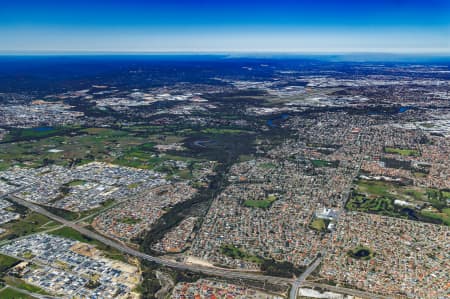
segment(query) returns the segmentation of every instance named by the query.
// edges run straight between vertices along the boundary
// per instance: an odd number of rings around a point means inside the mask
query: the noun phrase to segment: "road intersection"
[[[380,296],[365,292],[306,281],[306,279],[319,265],[321,261],[321,255],[296,279],[270,276],[257,273],[244,272],[237,270],[209,267],[178,262],[170,260],[160,257],[152,256],[129,247],[123,244],[105,237],[96,232],[87,229],[81,226],[76,222],[67,220],[50,212],[39,205],[24,200],[14,195],[18,190],[1,196],[0,198],[8,198],[17,204],[24,206],[33,211],[60,223],[64,226],[69,227],[88,237],[101,242],[123,253],[165,266],[179,270],[190,271],[203,274],[231,279],[251,280],[287,286],[291,285],[290,298],[296,298],[298,295],[298,290],[301,286],[325,289],[351,295],[356,295],[364,298],[379,299],[384,299],[389,297]]]

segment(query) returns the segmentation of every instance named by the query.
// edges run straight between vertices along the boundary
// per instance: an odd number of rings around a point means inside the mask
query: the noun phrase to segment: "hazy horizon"
[[[359,1],[351,0],[335,2],[330,0],[314,1],[272,1],[219,1],[211,2],[198,0],[190,1],[145,1],[133,0],[125,2],[100,0],[92,1],[60,2],[51,0],[35,1],[26,0],[19,3],[10,1],[2,4],[0,15],[0,51],[5,52],[158,52],[190,52],[201,53],[222,52],[331,53],[425,53],[450,54],[450,3],[444,0],[420,1]]]

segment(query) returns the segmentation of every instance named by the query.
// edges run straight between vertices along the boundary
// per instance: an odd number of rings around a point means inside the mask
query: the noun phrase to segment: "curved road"
[[[35,212],[45,216],[75,230],[88,237],[101,242],[124,253],[165,266],[181,270],[187,270],[199,273],[233,279],[246,279],[255,280],[277,284],[291,284],[293,279],[269,276],[252,273],[240,272],[240,271],[217,268],[206,267],[197,265],[191,265],[173,261],[162,258],[149,255],[126,246],[103,236],[97,233],[82,227],[75,223],[58,216],[37,205],[14,196],[10,194],[9,198],[16,203],[26,207]]]
[[[243,272],[231,269],[214,268],[197,265],[186,264],[169,260],[159,257],[155,257],[136,250],[126,246],[120,243],[107,238],[95,232],[80,226],[76,223],[67,220],[52,213],[36,204],[24,200],[13,195],[21,189],[21,187],[8,194],[3,194],[0,198],[7,198],[35,212],[43,215],[66,226],[71,228],[88,237],[101,242],[124,253],[165,266],[180,270],[186,270],[198,273],[232,279],[243,279],[254,280],[276,284],[292,285],[290,298],[296,298],[298,294],[298,289],[300,286],[311,287],[315,287],[341,293],[373,299],[384,299],[389,297],[378,295],[362,291],[338,287],[317,283],[305,281],[308,276],[317,268],[321,261],[321,257],[317,258],[315,262],[308,267],[297,279],[268,276],[255,273]]]

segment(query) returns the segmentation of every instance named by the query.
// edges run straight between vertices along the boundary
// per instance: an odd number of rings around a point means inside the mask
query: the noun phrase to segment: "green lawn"
[[[272,204],[273,202],[277,200],[276,196],[272,195],[270,197],[269,195],[266,199],[260,200],[245,200],[243,204],[243,205],[247,207],[258,208],[265,208],[263,209],[269,208]]]
[[[317,231],[322,232],[326,231],[327,229],[327,225],[328,225],[326,220],[319,218],[315,218],[310,224],[310,228],[311,228]]]
[[[45,295],[50,295],[50,294],[41,288],[27,283],[23,280],[15,277],[9,276],[5,276],[4,279],[7,284],[15,287],[21,289],[25,290],[29,292]]]
[[[35,297],[33,297],[15,290],[11,288],[6,288],[0,292],[0,298],[5,299],[35,299]]]
[[[338,166],[339,162],[337,161],[329,161],[317,159],[310,160],[314,167],[334,167],[334,168]]]
[[[389,147],[385,147],[384,150],[387,153],[398,154],[404,156],[420,156],[420,154],[418,150],[412,149],[406,149]]]
[[[389,189],[391,189],[393,184],[382,181],[366,180],[358,180],[357,185],[357,189],[359,193],[364,193],[368,195],[369,196],[389,196]]]
[[[450,208],[445,208],[440,211],[435,209],[431,210],[432,209],[425,209],[420,212],[423,216],[437,220],[439,220],[444,224],[448,226],[450,226]]]
[[[259,164],[259,168],[260,167],[264,169],[270,169],[278,167],[273,163],[269,162],[266,163],[263,163]]]
[[[450,199],[450,191],[440,191],[442,192],[442,196],[446,199]]]

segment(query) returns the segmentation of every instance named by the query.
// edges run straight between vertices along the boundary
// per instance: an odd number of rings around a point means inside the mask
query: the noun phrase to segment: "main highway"
[[[230,279],[234,279],[251,280],[281,285],[292,285],[290,298],[296,298],[300,286],[319,288],[340,293],[372,299],[385,299],[389,297],[377,295],[362,291],[344,288],[306,281],[306,279],[317,267],[321,261],[321,257],[318,257],[315,262],[308,267],[297,279],[269,276],[256,273],[244,272],[238,270],[208,267],[198,265],[188,264],[177,262],[163,258],[149,255],[129,247],[123,244],[105,237],[93,231],[87,229],[74,222],[65,219],[52,213],[40,206],[31,202],[22,199],[12,194],[21,190],[17,189],[12,192],[7,194],[3,194],[0,198],[7,198],[20,205],[24,206],[33,211],[60,223],[77,231],[85,236],[103,243],[123,253],[133,256],[165,266],[179,270],[190,271],[207,275],[222,277]]]
[[[292,299],[296,299],[298,295],[298,292],[299,288],[310,274],[318,267],[321,262],[321,257],[319,257],[292,283],[292,286],[290,290],[289,298]]]
[[[88,237],[96,240],[124,253],[165,266],[180,270],[184,270],[232,279],[243,279],[254,280],[276,284],[291,284],[294,279],[263,275],[255,273],[251,273],[225,269],[208,267],[198,265],[186,264],[169,260],[159,257],[152,256],[139,251],[105,237],[95,232],[82,227],[75,223],[67,220],[52,213],[38,205],[24,200],[12,195],[11,194],[8,198],[16,203],[26,207],[35,212],[43,215],[66,226],[71,228]]]

